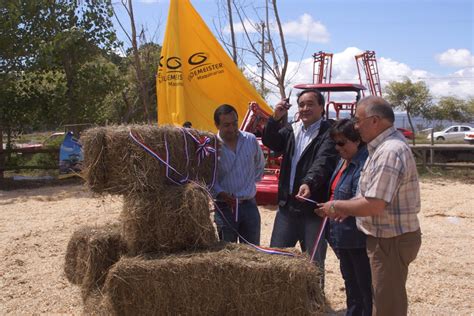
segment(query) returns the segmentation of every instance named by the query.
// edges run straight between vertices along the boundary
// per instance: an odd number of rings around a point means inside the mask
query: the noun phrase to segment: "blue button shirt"
[[[295,139],[295,148],[291,163],[290,184],[290,192],[293,192],[293,188],[297,166],[302,154],[305,149],[318,134],[322,119],[320,119],[312,124],[307,128],[304,127],[303,122],[299,121],[293,124],[294,135]]]
[[[257,140],[255,135],[240,130],[239,133],[235,152],[225,144],[219,134],[217,136],[220,142],[218,161],[217,179],[212,190],[213,195],[216,196],[221,192],[226,192],[240,199],[249,199],[255,197],[256,193],[256,182],[260,181],[264,172],[265,161],[263,153]]]

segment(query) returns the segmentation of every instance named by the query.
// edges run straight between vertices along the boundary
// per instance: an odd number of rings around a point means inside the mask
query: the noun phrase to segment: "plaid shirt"
[[[379,135],[368,144],[369,156],[361,173],[359,185],[359,196],[384,200],[386,205],[382,214],[378,216],[362,217],[357,217],[357,227],[366,234],[376,237],[388,238],[415,231],[420,228],[417,214],[420,210],[420,191],[416,164],[411,150],[402,134],[397,131],[394,127],[390,127]]]

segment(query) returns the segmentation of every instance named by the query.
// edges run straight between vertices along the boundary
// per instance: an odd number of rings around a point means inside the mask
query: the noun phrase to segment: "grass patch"
[[[474,184],[474,170],[467,168],[448,168],[432,167],[428,169],[420,166],[418,169],[419,176],[421,181],[431,180],[436,181],[446,180],[465,183],[470,184]]]
[[[444,144],[468,144],[463,140],[451,140],[439,141],[435,140],[434,143],[435,145]],[[426,134],[425,136],[421,136],[421,135],[415,137],[415,143],[418,144],[431,144],[431,140],[426,138]],[[407,140],[411,145],[412,141],[413,140]]]

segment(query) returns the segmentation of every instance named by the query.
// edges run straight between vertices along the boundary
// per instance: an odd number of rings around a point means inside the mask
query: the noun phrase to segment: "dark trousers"
[[[369,260],[367,254],[366,248],[355,248],[351,249],[333,248],[334,251],[340,262],[340,269],[345,285],[347,310],[345,315],[349,316],[354,316],[358,315],[363,316],[370,316],[372,313],[371,273]]]
[[[260,245],[260,236],[261,220],[258,208],[255,199],[250,199],[239,204],[238,217],[236,221],[236,211],[231,208],[225,203],[218,202],[217,206],[221,209],[222,215],[217,209],[215,212],[214,218],[217,228],[220,241],[221,240],[229,242],[237,242],[244,243],[246,241],[255,245]]]
[[[372,275],[373,297],[373,316],[398,316],[407,315],[408,307],[408,301],[406,289],[406,284],[409,264],[416,258],[421,245],[421,233],[419,229],[418,231],[406,233],[392,238],[379,238],[371,236],[367,236],[367,253],[369,257]]]
[[[293,216],[278,209],[275,219],[272,233],[270,246],[282,248],[291,247],[295,247],[299,240],[302,252],[306,252],[311,256],[319,229],[323,219],[315,214],[301,214],[297,216]],[[314,261],[320,269],[322,274],[321,281],[321,287],[324,291],[324,265],[326,256],[327,244],[323,233],[314,258]]]

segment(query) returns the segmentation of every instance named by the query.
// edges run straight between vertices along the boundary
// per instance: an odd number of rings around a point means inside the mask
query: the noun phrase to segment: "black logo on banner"
[[[198,80],[205,79],[224,72],[223,65],[222,63],[215,63],[215,64],[207,62],[209,58],[207,53],[203,52],[198,52],[189,56],[186,61],[190,68],[187,78],[190,82],[193,78],[197,78]],[[167,58],[161,55],[160,59],[158,73],[158,79],[159,83],[166,82],[170,85],[175,86],[183,86],[183,73],[182,66],[183,66],[181,58],[176,56],[172,56]]]
[[[188,58],[188,63],[191,65],[199,65],[203,63],[207,60],[207,54],[206,54],[203,52],[199,52],[192,55]]]

